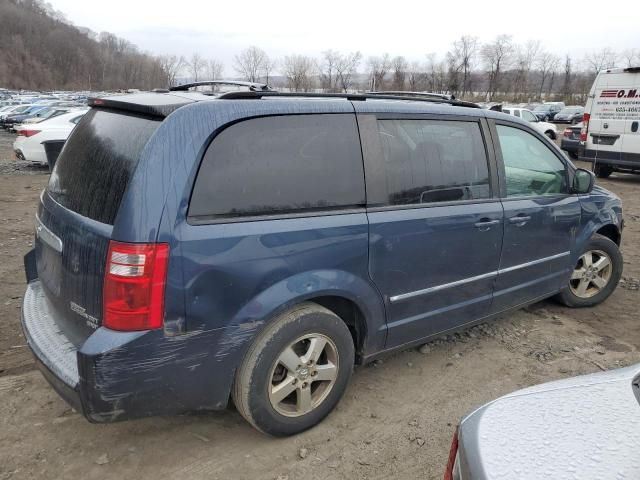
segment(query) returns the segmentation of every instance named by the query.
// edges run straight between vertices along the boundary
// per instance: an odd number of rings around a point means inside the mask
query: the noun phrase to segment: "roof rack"
[[[241,81],[229,80],[211,80],[207,81],[204,81],[189,83],[169,88],[169,91],[187,91],[191,88],[210,85],[228,85],[248,87],[250,91],[272,91],[268,85],[263,83]]]
[[[424,97],[435,98],[439,98],[447,100],[456,100],[455,96],[444,94],[420,91],[421,92],[413,91],[369,91],[365,93],[375,95],[392,95],[411,96]]]
[[[473,108],[481,108],[475,103],[439,97],[424,96],[399,95],[383,93],[357,93],[353,94],[343,93],[336,93],[280,92],[271,90],[265,91],[237,91],[222,93],[217,99],[235,100],[236,99],[259,99],[267,97],[318,98],[341,98],[352,101],[365,101],[369,99],[398,100],[414,101],[436,103],[444,103],[452,105]]]

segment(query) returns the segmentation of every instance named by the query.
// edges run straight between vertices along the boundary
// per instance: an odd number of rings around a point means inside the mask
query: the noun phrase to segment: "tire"
[[[569,152],[569,155],[571,159],[578,160],[579,158],[579,156],[577,152]]]
[[[240,367],[236,373],[232,394],[232,398],[239,413],[254,427],[260,431],[273,436],[286,436],[296,434],[311,428],[325,418],[334,408],[342,396],[350,379],[354,363],[354,344],[349,330],[343,321],[331,311],[315,303],[305,302],[282,314],[270,323],[256,338],[246,354]],[[312,345],[319,346],[326,341],[315,364],[304,361],[311,358]],[[333,371],[334,380],[313,380],[322,376],[330,376]],[[280,400],[279,393],[291,391]],[[286,367],[282,359],[292,367]]]
[[[566,306],[575,308],[590,307],[600,304],[610,296],[618,285],[623,269],[623,260],[622,255],[618,247],[613,241],[606,237],[595,233],[588,243],[574,270],[566,288],[558,295],[558,299]],[[592,256],[591,264],[595,269],[599,259],[606,258],[610,264],[593,274],[599,278],[606,278],[606,283],[599,287],[596,283],[582,278],[573,279],[577,274],[586,272],[587,268],[583,260],[584,256]],[[587,282],[588,289],[581,294],[580,286]],[[607,275],[602,275],[607,267],[609,270]],[[605,260],[601,266],[606,264]]]
[[[554,132],[550,130],[549,130],[545,132],[545,135],[552,140],[556,140],[556,136]]]
[[[543,121],[545,122],[549,122],[550,119],[548,115],[546,115],[543,117]]]
[[[596,164],[594,171],[595,175],[599,178],[608,178],[613,172],[613,168],[609,166],[597,165]]]

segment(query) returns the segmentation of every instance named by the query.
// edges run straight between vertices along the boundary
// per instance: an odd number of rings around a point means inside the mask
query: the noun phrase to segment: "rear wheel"
[[[584,253],[579,258],[570,278],[568,286],[559,296],[560,301],[569,307],[588,307],[596,305],[608,298],[615,289],[622,275],[623,265],[622,256],[617,245],[608,238],[596,233],[589,242]]]
[[[556,134],[551,130],[549,130],[545,132],[545,135],[552,140],[555,140],[556,138]]]
[[[595,169],[594,170],[595,175],[599,178],[608,178],[613,172],[613,168],[609,166],[603,165],[596,165]]]
[[[237,372],[232,395],[237,409],[245,419],[260,431],[276,436],[284,436],[299,433],[319,423],[336,405],[346,389],[354,364],[354,346],[350,332],[342,320],[331,311],[314,303],[307,302],[278,317],[256,338]]]

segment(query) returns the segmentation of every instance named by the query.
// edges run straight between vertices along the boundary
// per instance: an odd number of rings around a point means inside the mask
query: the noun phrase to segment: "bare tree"
[[[427,71],[426,76],[429,87],[429,91],[436,93],[446,93],[447,89],[447,75],[445,62],[441,61],[438,61],[436,53],[429,53],[427,56]]]
[[[410,92],[411,91],[420,91],[426,89],[426,79],[427,75],[424,69],[424,66],[420,64],[420,62],[415,61],[410,64],[407,77]]]
[[[640,63],[640,50],[636,48],[630,48],[623,51],[621,55],[622,60],[624,61],[625,67],[629,68],[632,67],[637,67]]]
[[[205,67],[206,75],[208,80],[220,80],[223,76],[224,71],[224,67],[223,63],[215,59],[210,59],[205,62]]]
[[[447,90],[452,95],[457,95],[460,87],[462,65],[457,51],[455,50],[446,53],[447,77]]]
[[[596,73],[602,70],[612,68],[614,67],[617,60],[617,54],[611,48],[606,47],[599,50],[588,53],[585,57],[585,63]]]
[[[385,87],[385,78],[391,66],[390,58],[388,53],[386,53],[381,57],[369,57],[367,62],[368,64],[370,78],[369,87],[372,90],[383,90]]]
[[[463,97],[471,90],[471,75],[478,50],[478,38],[473,36],[465,35],[454,42],[454,54],[459,64],[459,71],[462,70],[462,91],[461,93]]]
[[[537,59],[536,66],[540,74],[540,81],[538,91],[538,99],[541,99],[545,83],[549,79],[549,90],[551,90],[554,78],[560,62],[560,58],[548,52],[541,52]]]
[[[164,55],[159,58],[162,69],[167,77],[168,82],[168,86],[172,86],[176,85],[176,81],[177,77],[185,66],[186,62],[185,58],[183,56],[171,55]]]
[[[393,77],[393,89],[401,91],[405,90],[406,72],[408,65],[406,59],[402,56],[397,56],[392,59]]]
[[[289,88],[294,92],[302,91],[306,92],[312,89],[312,74],[314,70],[314,60],[309,57],[301,55],[293,55],[284,57],[283,66],[283,72],[287,79]]]
[[[198,54],[199,53],[194,53],[190,58],[188,63],[189,69],[194,81],[197,82],[203,71],[205,67],[206,63],[203,57]]]
[[[268,55],[265,54],[265,58],[260,72],[264,78],[264,83],[269,84],[271,74],[277,67],[277,62],[275,59],[271,59]]]
[[[269,66],[270,62],[266,53],[260,48],[255,46],[251,46],[234,57],[234,63],[233,67],[238,74],[242,76],[246,80],[252,82],[257,82],[263,73],[266,66]],[[269,75],[267,72],[267,78]]]
[[[338,76],[337,67],[341,59],[340,53],[330,49],[322,52],[322,59],[319,66],[321,86],[326,92],[335,92],[337,89]]]
[[[483,46],[481,50],[481,55],[485,63],[489,76],[488,80],[487,97],[489,101],[494,97],[499,90],[503,71],[507,68],[513,54],[514,49],[511,36],[507,35],[498,35],[494,41]]]
[[[337,63],[335,67],[339,85],[343,92],[348,92],[348,90],[352,88],[353,76],[357,73],[357,69],[362,59],[362,54],[358,51],[344,55],[340,55]]]

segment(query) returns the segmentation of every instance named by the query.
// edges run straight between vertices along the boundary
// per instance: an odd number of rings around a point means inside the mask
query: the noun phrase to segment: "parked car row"
[[[554,141],[557,137],[557,129],[555,125],[541,120],[530,110],[523,108],[507,106],[502,106],[502,112],[504,113],[515,116],[531,123],[534,128]]]
[[[15,127],[17,135],[13,145],[14,151],[16,155],[19,159],[45,165],[55,163],[55,159],[48,161],[45,148],[45,142],[51,142],[53,141],[64,142],[68,137],[75,126],[88,110],[86,107],[82,109],[73,109],[52,117],[52,118],[36,123],[24,123]]]
[[[52,166],[57,155],[52,155],[53,151],[58,151],[78,121],[86,112],[88,108],[86,104],[87,99],[86,92],[51,92],[47,93],[24,91],[17,92],[6,89],[0,89],[0,127],[8,131],[18,133],[13,146],[17,158],[39,164]],[[49,151],[50,163],[47,158],[47,151]]]

